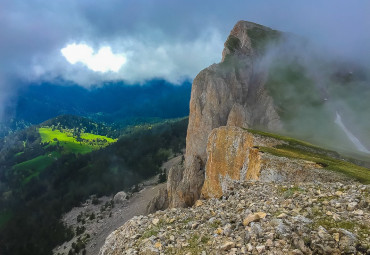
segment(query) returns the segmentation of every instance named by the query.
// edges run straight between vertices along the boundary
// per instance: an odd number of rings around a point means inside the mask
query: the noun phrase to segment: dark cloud
[[[271,0],[261,1],[254,0],[214,1],[207,0],[203,1],[137,0],[133,1],[113,0],[98,1],[82,0],[55,0],[51,1],[39,0],[1,0],[0,17],[0,61],[1,91],[0,104],[6,99],[5,93],[9,93],[17,86],[12,79],[27,81],[41,79],[52,79],[59,77],[72,80],[85,86],[109,79],[124,79],[134,82],[160,77],[175,82],[187,77],[193,78],[200,69],[220,60],[223,43],[234,24],[239,20],[249,20],[284,31],[292,32],[306,37],[334,54],[367,62],[370,58],[368,47],[370,43],[370,19],[368,15],[370,8],[369,1],[275,1]],[[113,52],[124,53],[129,56],[127,64],[118,74],[111,73],[105,74],[94,73],[81,65],[69,65],[60,53],[60,49],[73,42],[85,42],[97,50],[102,46],[111,45]]]

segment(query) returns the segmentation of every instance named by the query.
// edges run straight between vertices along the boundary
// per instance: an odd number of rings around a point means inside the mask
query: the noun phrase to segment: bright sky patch
[[[85,44],[77,44],[73,43],[66,46],[65,48],[61,49],[61,52],[68,62],[72,64],[75,64],[79,62],[85,65],[90,69],[96,72],[106,72],[110,71],[114,72],[118,72],[124,63],[125,65],[126,59],[123,54],[113,54],[110,47],[104,47],[100,48],[98,52],[94,54],[94,50],[89,46]]]

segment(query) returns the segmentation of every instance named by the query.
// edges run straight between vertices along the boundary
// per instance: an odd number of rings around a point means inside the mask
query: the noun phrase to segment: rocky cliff
[[[343,254],[370,254],[370,213],[369,209],[370,197],[370,186],[351,183],[298,183],[294,185],[290,183],[254,182],[235,182],[235,187],[219,199],[198,200],[192,208],[173,208],[146,216],[135,217],[110,234],[101,250],[99,255],[143,254],[147,255],[164,254],[212,254],[274,254],[278,255]]]
[[[186,141],[185,167],[182,173],[171,171],[168,186],[171,207],[190,206],[199,198],[204,179],[204,174],[206,162],[206,150],[208,136],[213,129],[221,126],[258,127],[270,130],[280,130],[281,122],[274,105],[273,100],[264,86],[268,74],[255,68],[267,41],[275,41],[279,39],[280,33],[269,28],[246,21],[240,21],[234,27],[225,43],[221,63],[212,65],[200,72],[194,80],[191,94],[189,123]]]
[[[213,65],[200,72],[194,80],[191,94],[189,124],[187,133],[185,162],[172,167],[169,173],[167,185],[168,201],[156,200],[151,203],[151,208],[162,209],[168,204],[172,208],[146,216],[136,217],[111,234],[100,251],[101,255],[126,254],[339,254],[343,253],[364,254],[369,253],[369,186],[370,180],[369,169],[352,163],[338,153],[281,134],[293,127],[292,132],[298,130],[300,134],[309,134],[330,140],[333,135],[344,135],[331,128],[329,132],[320,120],[327,118],[327,105],[298,67],[290,62],[286,65],[281,62],[274,71],[261,67],[261,58],[270,46],[286,40],[285,35],[266,27],[249,22],[240,21],[234,27],[225,43],[221,63]],[[282,76],[289,76],[291,84],[286,84]],[[318,113],[316,117],[308,118],[312,112]],[[311,122],[317,127],[320,123],[320,128],[311,129]],[[298,127],[295,122],[302,122]],[[162,193],[161,198],[167,197]]]
[[[249,128],[284,134],[347,153],[352,155],[360,147],[365,153],[370,150],[370,142],[368,132],[370,124],[366,115],[370,106],[365,95],[369,93],[368,78],[359,71],[347,73],[343,71],[343,67],[324,54],[319,54],[310,48],[307,41],[297,36],[277,31],[251,22],[239,21],[233,28],[224,45],[221,62],[213,65],[201,71],[194,80],[191,94],[189,124],[187,133],[185,163],[183,169],[173,169],[169,175],[168,190],[170,207],[191,206],[200,196],[204,181],[207,162],[207,146],[209,136],[213,129],[223,126]],[[337,116],[341,116],[344,122],[338,124]],[[348,79],[337,78],[343,73]],[[258,152],[250,148],[247,153],[254,153]],[[360,157],[368,158],[369,154]],[[233,171],[231,168],[223,171]],[[240,166],[236,162],[234,167]]]
[[[296,158],[297,159],[276,156],[269,153],[262,152],[259,147],[272,147],[288,143],[271,137],[254,134],[237,127],[221,127],[213,130],[209,136],[207,148],[207,161],[205,169],[205,181],[201,193],[203,198],[220,197],[232,187],[234,181],[258,180],[263,181],[289,181],[293,182],[304,181],[311,181],[315,179],[317,174],[315,170],[322,169],[322,166],[314,162]]]

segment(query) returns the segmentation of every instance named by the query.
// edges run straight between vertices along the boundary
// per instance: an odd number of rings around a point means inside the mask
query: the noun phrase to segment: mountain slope
[[[28,126],[38,124],[54,117],[68,114],[87,117],[99,122],[104,122],[110,125],[118,128],[122,128],[128,125],[133,125],[143,123],[147,123],[151,120],[157,121],[161,119],[175,118],[187,116],[189,111],[188,105],[190,96],[191,84],[186,81],[178,85],[171,84],[162,80],[153,80],[140,84],[127,84],[123,82],[105,83],[100,86],[87,89],[80,86],[63,81],[55,81],[55,83],[25,84],[14,100],[15,103],[9,106],[5,109],[6,117],[0,121],[0,138],[12,131],[18,130]]]
[[[187,119],[181,119],[146,125],[125,131],[117,141],[103,136],[114,130],[106,126],[81,117],[61,116],[55,119],[45,122],[49,127],[34,126],[5,138],[2,145],[0,167],[0,254],[50,254],[53,248],[72,236],[81,229],[66,228],[60,221],[61,216],[75,206],[79,205],[93,195],[101,196],[110,195],[122,190],[127,190],[142,180],[160,173],[160,167],[169,156],[181,152],[185,145],[185,135],[187,123]],[[59,135],[46,143],[42,141],[39,130],[46,129],[49,135]],[[70,147],[70,143],[64,143],[64,137],[76,147],[90,146],[91,151],[76,151]],[[86,133],[87,130],[101,134]],[[103,141],[104,145],[100,146]]]
[[[206,150],[208,137],[213,129],[222,126],[235,126],[269,131],[301,139],[326,147],[366,158],[370,154],[357,151],[359,141],[364,148],[370,147],[368,131],[370,126],[366,113],[370,110],[370,104],[366,97],[370,91],[368,84],[369,77],[356,65],[348,65],[333,61],[329,56],[321,55],[310,49],[308,42],[297,36],[281,32],[250,22],[240,21],[234,27],[225,43],[221,63],[213,65],[201,71],[194,80],[191,93],[190,110],[185,162],[185,169],[172,174],[173,178],[169,180],[170,203],[172,207],[183,206],[190,206],[199,198],[204,179],[207,156]],[[358,138],[355,143],[345,130],[349,130],[353,136]],[[337,120],[338,116],[342,116],[343,124]]]

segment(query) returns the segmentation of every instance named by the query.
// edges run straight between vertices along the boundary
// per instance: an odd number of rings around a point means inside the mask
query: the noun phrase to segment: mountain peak
[[[222,53],[222,62],[224,62],[226,57],[231,54],[236,55],[245,55],[258,54],[258,48],[259,44],[263,43],[264,44],[269,41],[272,41],[278,38],[281,33],[268,27],[251,22],[242,20],[238,21],[231,31],[224,45],[224,49]]]

